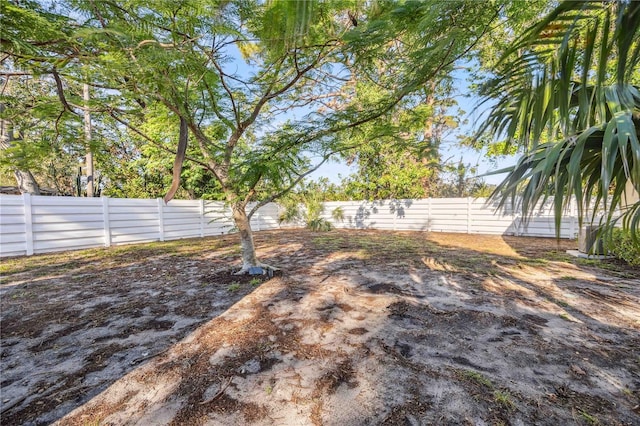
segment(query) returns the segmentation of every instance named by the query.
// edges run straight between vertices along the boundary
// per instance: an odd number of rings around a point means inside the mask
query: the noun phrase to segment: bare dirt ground
[[[256,241],[262,261],[282,267],[282,275],[266,281],[241,279],[228,273],[238,263],[238,246],[234,236],[132,246],[3,260],[1,288],[1,424],[118,425],[122,424],[225,425],[422,425],[479,425],[640,424],[640,271],[612,261],[599,262],[574,259],[563,253],[576,242],[493,236],[336,230],[326,233],[286,231],[256,233]]]

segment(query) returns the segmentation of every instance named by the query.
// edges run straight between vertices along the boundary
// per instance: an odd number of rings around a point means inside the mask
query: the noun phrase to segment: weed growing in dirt
[[[592,425],[596,425],[600,424],[600,423],[597,418],[591,415],[585,411],[584,410],[580,410],[579,412],[581,417],[589,424]]]
[[[605,260],[599,260],[578,258],[573,260],[580,266],[592,267],[609,272],[614,273],[621,277],[626,278],[637,278],[637,273],[630,273],[629,268],[625,267],[625,263],[615,259]]]
[[[233,282],[233,283],[229,285],[227,289],[230,291],[238,291],[236,290],[240,289],[240,283],[236,282]]]
[[[489,388],[493,387],[491,381],[480,373],[472,370],[465,370],[458,372],[461,378],[472,381]]]
[[[515,404],[512,400],[511,394],[507,391],[494,390],[494,401],[503,407],[508,410],[512,410],[515,408]]]
[[[265,388],[265,392],[268,396],[269,395],[272,393],[273,389],[271,385],[267,385]]]
[[[572,322],[570,321],[572,321],[570,317],[566,313],[562,313],[558,315],[560,316],[559,317],[566,321]]]
[[[565,307],[565,308],[570,306],[568,302],[552,298],[549,299],[549,300],[554,303],[558,305],[558,306]]]
[[[260,285],[262,281],[258,278],[254,278],[250,280],[249,283],[252,286],[256,286]]]
[[[527,259],[521,260],[521,263],[531,266],[543,266],[548,265],[549,261],[545,259],[535,258],[529,258],[531,259]]]

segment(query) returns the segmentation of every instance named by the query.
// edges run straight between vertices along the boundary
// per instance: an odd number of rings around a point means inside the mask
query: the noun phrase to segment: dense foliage
[[[640,266],[640,242],[637,240],[632,238],[631,232],[620,229],[614,229],[608,247],[608,251],[615,256],[633,266]]]

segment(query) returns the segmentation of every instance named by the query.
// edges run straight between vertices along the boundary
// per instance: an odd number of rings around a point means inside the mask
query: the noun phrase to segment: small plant
[[[324,232],[329,231],[333,228],[332,227],[331,223],[326,220],[326,219],[319,217],[311,219],[307,223],[307,227],[311,230],[315,232]]]
[[[505,391],[496,390],[495,392],[494,390],[494,398],[495,402],[499,404],[508,410],[511,410],[515,408],[515,405],[509,392]]]
[[[321,216],[325,209],[321,192],[316,190],[312,187],[303,187],[299,192],[291,193],[279,203],[285,208],[279,217],[279,223],[287,223],[304,222],[307,228],[315,232],[332,230],[332,226],[330,222]],[[339,207],[332,214],[333,217],[344,218],[344,214]]]
[[[493,387],[491,381],[480,373],[475,371],[469,370],[465,370],[461,372],[461,376],[466,379],[473,381],[481,385],[491,388]]]
[[[640,241],[635,241],[632,239],[630,231],[626,231],[621,229],[613,229],[610,241],[607,246],[611,254],[633,266],[640,266]]]
[[[228,290],[231,291],[237,291],[240,287],[240,283],[236,282],[232,282],[228,287]]]
[[[561,276],[560,279],[563,280],[576,280],[578,279],[574,276],[568,275],[564,275],[566,276]]]
[[[344,211],[342,207],[337,207],[332,211],[331,216],[332,214],[332,219],[337,222],[343,222],[345,217]]]
[[[584,410],[580,410],[579,412],[581,416],[587,423],[591,425],[595,425],[599,424],[599,422],[597,418],[591,415],[585,411]]]
[[[256,286],[260,285],[262,281],[258,278],[252,278],[249,283],[252,286]]]
[[[272,393],[273,389],[271,385],[268,385],[265,387],[265,391],[267,395],[270,395]]]
[[[285,223],[291,223],[296,221],[300,219],[301,215],[300,209],[300,205],[296,203],[292,203],[282,202],[285,206],[284,210],[279,216],[278,220],[280,224]]]
[[[570,321],[572,321],[570,317],[566,313],[562,313],[558,316],[561,318],[566,321],[572,322]]]

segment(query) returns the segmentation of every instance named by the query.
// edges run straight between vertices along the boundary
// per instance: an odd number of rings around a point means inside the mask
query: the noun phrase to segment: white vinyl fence
[[[166,204],[160,199],[128,199],[31,196],[0,195],[0,256],[14,256],[112,245],[218,235],[234,231],[230,211],[222,202],[207,202],[200,200],[174,200]],[[550,207],[545,207],[526,224],[516,212],[497,212],[496,206],[486,204],[486,199],[458,198],[442,199],[362,201],[325,203],[324,217],[338,228],[427,231],[551,237],[555,236],[553,213]],[[252,228],[257,231],[281,228],[277,220],[282,208],[272,202],[258,211],[252,218]],[[578,231],[577,219],[573,213],[562,218],[561,238],[575,238]],[[343,214],[343,220],[334,220],[332,214],[339,207]]]
[[[489,234],[544,237],[555,237],[555,224],[552,204],[548,203],[538,210],[532,218],[525,220],[517,212],[507,211],[498,211],[497,203],[488,204],[486,198],[433,198],[416,200],[396,200],[333,202],[325,203],[323,217],[336,227],[343,228],[394,230],[411,230],[415,231]],[[562,219],[560,237],[572,239],[577,237],[578,223],[576,209],[572,206]],[[343,220],[336,220],[333,213],[337,209],[342,210]]]
[[[230,210],[221,202],[211,202],[200,200],[172,200],[166,205],[162,199],[132,199],[31,196],[25,195],[0,195],[0,256],[30,255],[40,253],[152,241],[160,241],[225,234],[233,230]],[[253,217],[251,222],[253,230],[278,229],[279,205],[271,203],[261,208]]]

